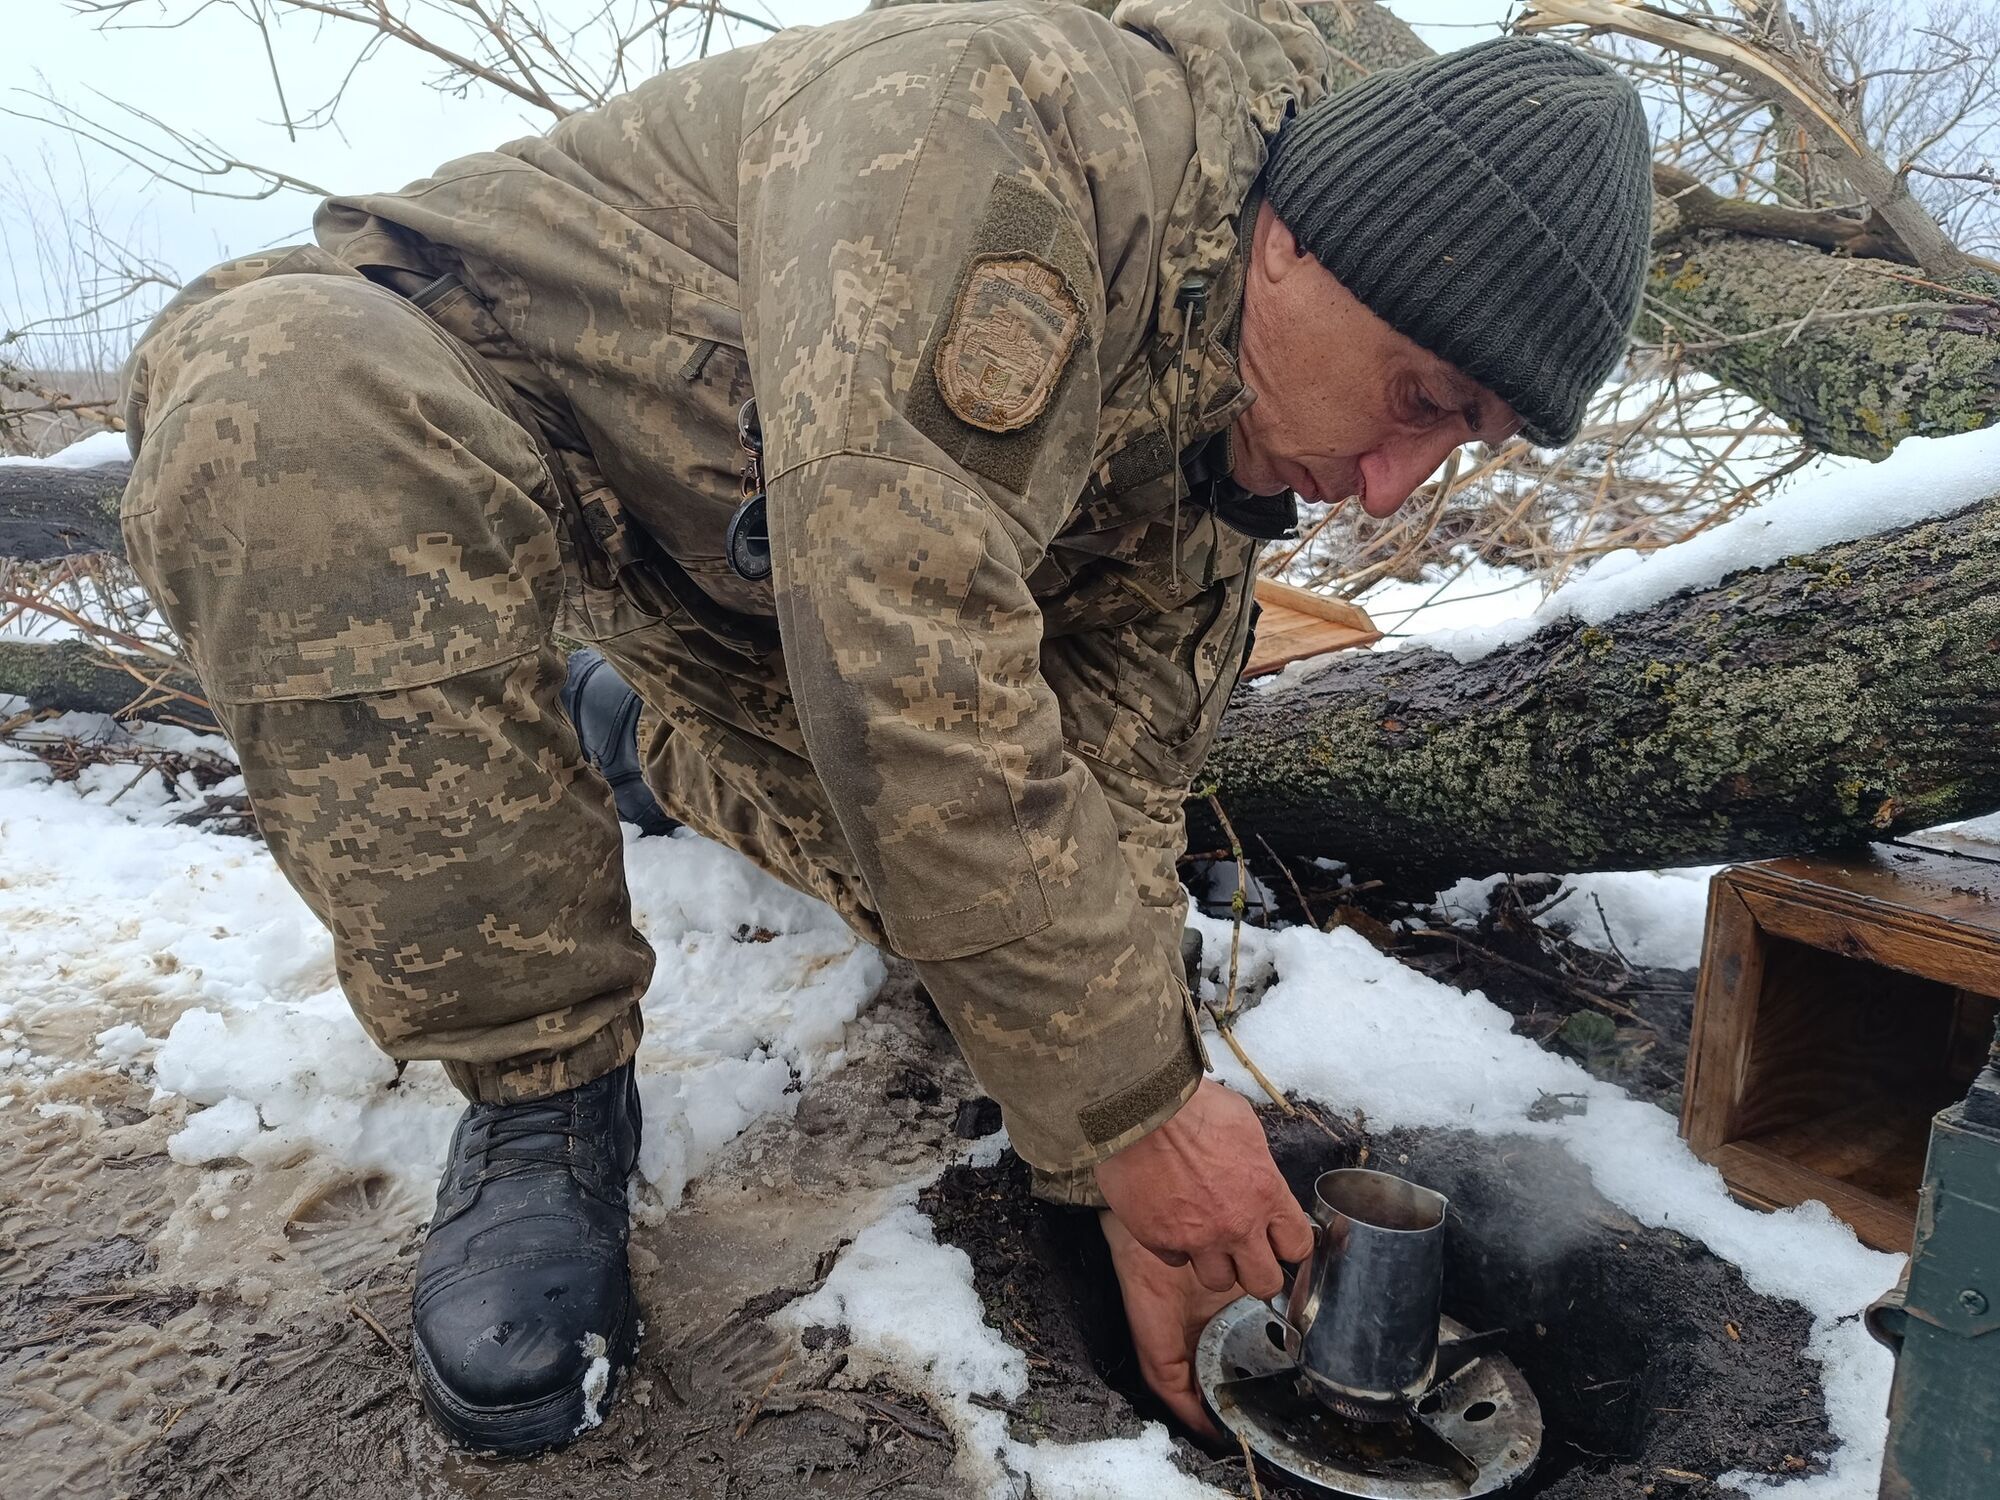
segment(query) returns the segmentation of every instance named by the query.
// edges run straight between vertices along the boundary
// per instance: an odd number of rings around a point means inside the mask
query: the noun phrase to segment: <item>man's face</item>
[[[1369,516],[1392,515],[1456,447],[1473,439],[1499,443],[1517,431],[1521,421],[1507,402],[1382,321],[1297,243],[1289,230],[1263,204],[1253,234],[1244,295],[1240,374],[1258,398],[1233,424],[1232,477],[1254,495],[1295,491],[1307,502],[1357,497]]]

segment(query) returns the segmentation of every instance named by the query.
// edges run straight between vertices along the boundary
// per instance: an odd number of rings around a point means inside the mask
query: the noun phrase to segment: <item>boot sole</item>
[[[416,1374],[422,1405],[435,1425],[454,1446],[500,1457],[526,1457],[564,1447],[595,1428],[584,1426],[585,1402],[581,1381],[533,1402],[483,1408],[463,1401],[445,1383],[419,1340],[412,1336]],[[639,1322],[636,1302],[628,1288],[623,1316],[606,1353],[611,1368],[606,1388],[596,1403],[600,1419],[608,1417],[625,1373],[635,1359],[639,1340]]]

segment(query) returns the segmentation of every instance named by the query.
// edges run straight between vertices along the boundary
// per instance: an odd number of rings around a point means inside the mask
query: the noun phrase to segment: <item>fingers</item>
[[[1217,1250],[1202,1250],[1194,1253],[1191,1258],[1196,1277],[1207,1290],[1220,1293],[1230,1291],[1238,1282],[1236,1267],[1230,1255]]]
[[[1311,1219],[1286,1193],[1283,1205],[1268,1226],[1268,1242],[1279,1260],[1295,1263],[1310,1257],[1314,1247],[1314,1227]]]
[[[1185,1358],[1148,1358],[1145,1350],[1141,1350],[1141,1373],[1147,1385],[1180,1421],[1203,1436],[1212,1439],[1219,1437],[1219,1432],[1211,1420],[1195,1381],[1192,1363]]]
[[[1188,1265],[1190,1258],[1187,1254],[1173,1250],[1157,1249],[1147,1245],[1148,1250],[1165,1265],[1177,1269]]]
[[[1155,1392],[1180,1421],[1206,1439],[1217,1440],[1221,1435],[1208,1413],[1204,1402],[1190,1379],[1188,1385],[1176,1390],[1163,1390],[1156,1388]]]
[[[1243,1242],[1235,1248],[1233,1255],[1235,1278],[1245,1291],[1263,1300],[1275,1297],[1285,1284],[1285,1278],[1266,1236],[1258,1235]]]

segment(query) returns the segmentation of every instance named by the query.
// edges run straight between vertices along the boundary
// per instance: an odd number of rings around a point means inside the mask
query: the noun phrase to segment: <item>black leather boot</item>
[[[434,1217],[420,1253],[412,1307],[416,1370],[425,1408],[448,1438],[464,1447],[519,1456],[561,1445],[598,1424],[636,1350],[638,1323],[626,1255],[629,1221],[627,1180],[635,1164],[642,1116],[631,1062],[596,1080],[541,1100],[515,1104],[472,1104],[455,1130]]]
[[[642,706],[639,697],[597,650],[584,648],[570,654],[561,701],[578,735],[584,754],[611,786],[620,818],[649,835],[664,835],[679,826],[660,806],[643,780],[636,739],[637,724]]]

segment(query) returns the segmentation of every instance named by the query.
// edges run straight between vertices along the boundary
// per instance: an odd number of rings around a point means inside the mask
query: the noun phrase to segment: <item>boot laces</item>
[[[586,1132],[573,1105],[563,1100],[552,1099],[505,1106],[467,1135],[466,1157],[473,1181],[492,1182],[547,1166],[570,1168],[577,1164],[566,1143],[585,1140]]]

